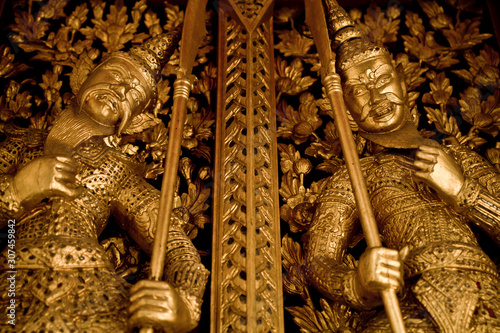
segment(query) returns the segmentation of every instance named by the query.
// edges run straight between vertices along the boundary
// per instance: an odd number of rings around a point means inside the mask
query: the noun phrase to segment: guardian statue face
[[[152,96],[152,92],[146,79],[137,66],[123,57],[111,57],[98,66],[89,76],[82,85],[78,94],[78,100],[82,111],[99,124],[106,126],[113,127],[120,123],[126,122],[130,119],[132,115],[136,115],[149,106]]]
[[[405,123],[406,119],[405,101],[406,95],[404,84],[400,79],[388,55],[370,58],[344,70],[342,74],[343,87],[346,105],[361,130],[368,133],[374,133],[376,134],[390,132],[398,129]]]

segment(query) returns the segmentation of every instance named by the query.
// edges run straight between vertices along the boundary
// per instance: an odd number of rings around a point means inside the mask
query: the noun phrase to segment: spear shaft
[[[341,145],[348,173],[351,181],[362,228],[368,248],[382,246],[377,226],[365,181],[347,115],[347,109],[344,102],[340,76],[335,71],[333,56],[330,43],[323,6],[320,0],[305,0],[306,22],[312,33],[322,66],[321,73],[323,83],[333,111],[334,121]],[[402,333],[406,332],[402,315],[395,289],[386,289],[381,292],[383,303],[393,332]]]
[[[181,145],[189,95],[193,87],[193,80],[191,74],[199,45],[206,34],[205,19],[205,11],[207,0],[189,0],[186,9],[181,41],[179,67],[177,77],[174,83],[174,88],[172,114],[170,125],[167,149],[164,162],[164,172],[162,182],[156,231],[153,245],[149,279],[157,281],[162,280],[171,217],[173,208],[179,161],[181,153]],[[150,327],[144,327],[140,329],[140,333],[153,333],[154,329]]]

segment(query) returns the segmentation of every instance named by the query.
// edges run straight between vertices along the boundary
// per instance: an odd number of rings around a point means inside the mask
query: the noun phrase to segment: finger
[[[77,197],[81,195],[83,193],[84,189],[84,188],[80,186],[78,187],[70,187],[65,184],[62,183],[57,181],[53,181],[50,187],[50,192],[52,192],[48,194],[53,194],[67,197],[72,199]]]
[[[70,165],[77,166],[77,163],[75,159],[70,157],[62,156],[55,156],[55,159],[59,161],[60,162]]]
[[[155,299],[148,297],[142,297],[130,302],[129,313],[134,313],[141,309],[147,309],[152,312],[156,312],[161,313],[165,315],[171,312],[175,308],[175,304],[169,299]]]
[[[404,281],[401,275],[397,272],[392,271],[385,269],[387,270],[382,270],[378,272],[378,276],[377,280],[378,284],[383,288],[380,289],[389,288],[397,290],[401,289],[404,284]]]
[[[407,246],[403,247],[399,252],[400,258],[403,262],[405,260],[408,255],[410,251],[410,250],[409,246]]]
[[[416,155],[415,156],[415,160],[418,160],[431,162],[436,163],[439,155],[427,152],[417,151]]]
[[[171,290],[172,286],[168,283],[163,281],[157,281],[145,279],[139,281],[134,285],[130,288],[130,292],[132,295],[136,293],[141,289],[145,288],[149,289],[164,290]]]
[[[133,302],[142,298],[148,298],[161,299],[168,300],[172,299],[172,290],[170,289],[160,289],[144,288],[140,288],[132,293],[130,298],[131,302]]]
[[[54,166],[55,170],[60,171],[64,171],[76,173],[78,168],[76,164],[67,163],[59,161],[57,161]]]
[[[130,316],[129,321],[129,325],[132,327],[144,327],[149,326],[155,328],[164,328],[165,322],[158,323],[158,313],[154,311],[150,311],[149,309],[139,309]]]
[[[76,180],[76,174],[73,172],[62,170],[60,170],[54,177],[55,180],[61,183],[74,183]]]
[[[418,151],[421,151],[431,153],[436,155],[439,154],[440,148],[432,146],[424,145],[422,145],[418,147]]]
[[[428,172],[432,172],[434,168],[435,164],[436,163],[431,163],[419,160],[415,160],[413,163],[413,164],[419,171]]]
[[[402,266],[400,261],[399,260],[399,259],[394,260],[392,259],[386,259],[381,261],[381,266],[394,270],[398,270],[399,271],[401,267]]]

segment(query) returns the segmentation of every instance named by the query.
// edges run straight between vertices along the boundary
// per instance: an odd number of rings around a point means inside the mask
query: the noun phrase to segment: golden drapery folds
[[[304,332],[369,331],[388,327],[377,294],[370,292],[366,257],[376,256],[365,247],[330,103],[321,83],[321,66],[314,39],[306,24],[301,1],[229,0],[208,4],[204,18],[208,33],[199,47],[192,72],[196,78],[189,98],[182,139],[171,232],[166,264],[167,282],[174,286],[191,319],[200,317],[198,332]],[[105,90],[117,79],[117,94],[132,92],[127,106],[141,105],[139,112],[120,112],[115,120],[110,113],[91,114],[79,105],[86,79],[114,52],[126,52],[163,33],[181,30],[187,1],[28,1],[4,4],[1,12],[0,69],[1,172],[0,187],[2,223],[0,242],[4,255],[0,297],[3,305],[15,300],[16,314],[32,310],[30,327],[66,328],[71,318],[79,330],[88,329],[97,318],[101,331],[118,322],[124,331],[128,323],[129,286],[147,277],[152,226],[168,140],[169,123],[172,116],[173,86],[179,63],[179,49],[148,78],[135,80],[134,68],[111,64]],[[334,0],[322,0],[344,96],[356,148],[384,247],[398,250],[405,282],[400,298],[403,318],[414,318],[408,327],[457,333],[473,327],[487,331],[498,329],[494,316],[500,318],[497,289],[499,228],[500,114],[500,63],[494,1],[453,1],[397,2],[339,1],[347,19]],[[43,168],[25,168],[31,160],[49,159],[59,171],[58,177],[84,187],[84,194],[73,188],[62,194],[53,188],[44,198],[27,191],[35,187],[26,181],[12,181],[18,174],[36,173]],[[53,142],[52,129],[65,130],[72,149],[44,147],[45,142]],[[396,108],[404,121],[377,132]],[[41,156],[49,150],[68,153],[72,161]],[[370,55],[357,52],[352,39],[377,51]],[[9,296],[11,263],[15,265],[15,296]],[[92,120],[102,126],[88,135],[79,134]],[[154,94],[142,88],[146,79],[156,84]],[[80,286],[86,306],[75,306]],[[118,312],[107,299],[123,300]],[[100,281],[109,280],[112,292],[99,287]],[[152,94],[157,101],[144,107],[141,98],[149,99]],[[10,328],[6,311],[0,324]],[[28,206],[18,201],[18,196],[29,197]],[[44,306],[28,307],[33,298]],[[69,110],[80,120],[73,123]],[[63,243],[64,250],[52,251]]]

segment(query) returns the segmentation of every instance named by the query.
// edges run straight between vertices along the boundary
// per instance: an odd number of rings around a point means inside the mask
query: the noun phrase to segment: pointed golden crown
[[[329,25],[329,33],[333,48],[336,53],[336,63],[337,71],[341,72],[364,60],[383,55],[389,55],[388,50],[382,47],[376,45],[367,40],[361,31],[356,27],[355,23],[344,9],[334,0],[325,0],[327,12],[327,17]]]
[[[100,64],[104,63],[109,59],[115,57],[124,58],[138,67],[148,83],[149,87],[144,87],[149,89],[152,93],[152,101],[148,106],[155,107],[158,94],[157,89],[157,83],[159,80],[162,68],[164,67],[175,50],[181,37],[182,32],[181,27],[179,27],[168,33],[163,33],[149,39],[141,45],[132,48],[129,52],[117,51],[110,53]]]

